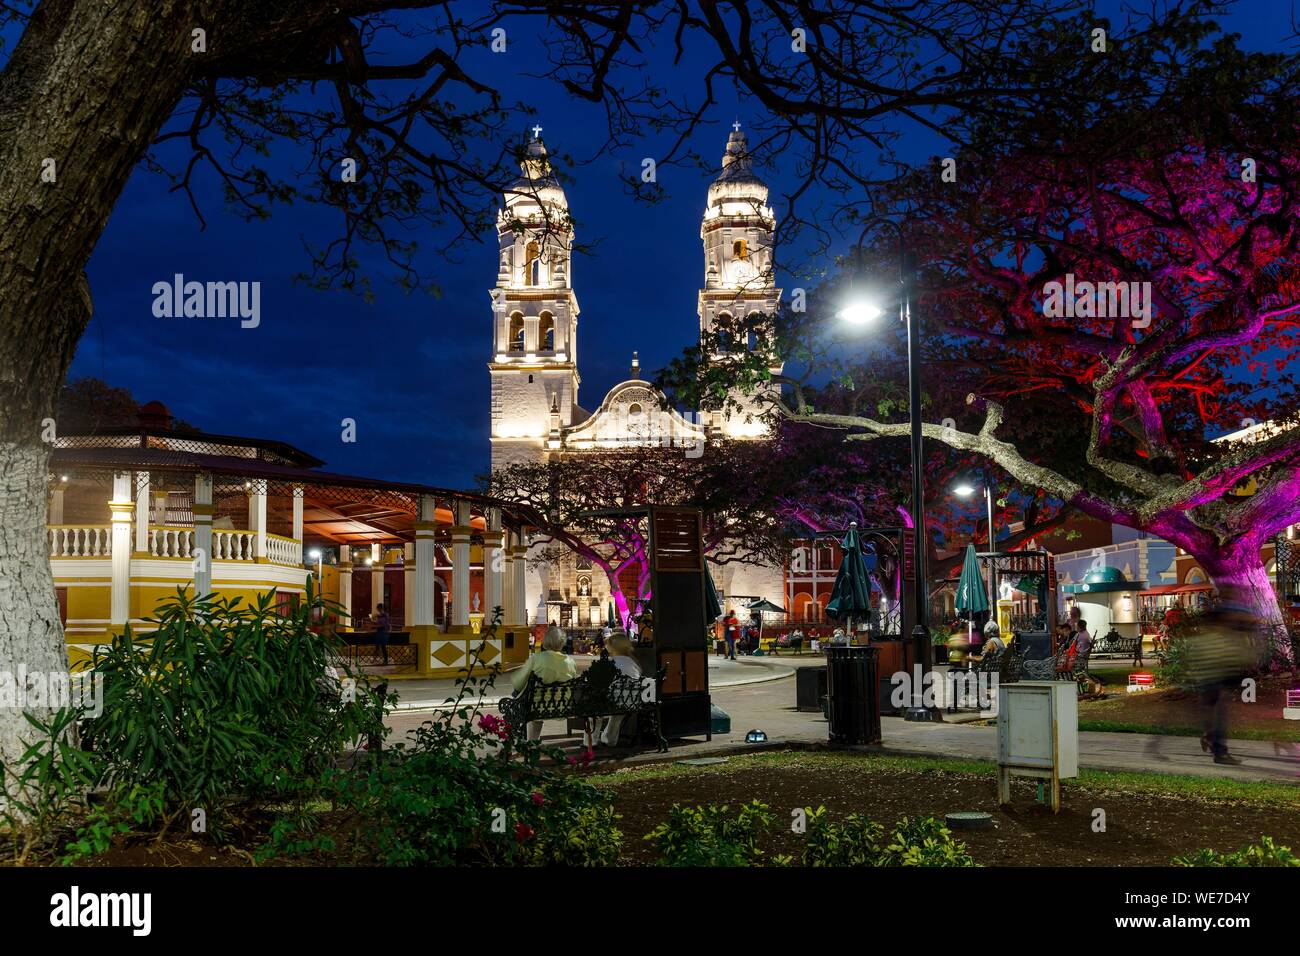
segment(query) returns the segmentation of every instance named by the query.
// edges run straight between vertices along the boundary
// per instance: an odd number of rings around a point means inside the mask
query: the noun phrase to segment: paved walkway
[[[817,658],[764,658],[731,661],[710,658],[710,678],[714,703],[730,715],[732,732],[712,739],[675,743],[668,759],[682,759],[788,746],[824,745],[827,741],[827,723],[820,713],[796,712],[794,668],[821,663]],[[1097,769],[1145,771],[1247,780],[1272,780],[1300,783],[1300,745],[1234,740],[1232,750],[1244,763],[1236,767],[1219,766],[1201,751],[1198,738],[1154,735],[1083,732],[1079,736],[1081,766]],[[997,736],[996,727],[953,723],[915,723],[888,716],[882,720],[882,748],[863,748],[888,753],[987,760],[996,760]],[[398,738],[427,718],[441,687],[430,686],[423,709],[393,713],[388,720]],[[579,737],[562,737],[559,721],[546,724],[543,736],[550,742],[577,748]],[[607,758],[612,765],[663,760],[665,756],[644,753],[622,760]],[[750,729],[762,730],[769,739],[760,747],[744,743]],[[409,685],[421,682],[403,682],[396,686],[405,702]],[[490,706],[505,692],[487,694]],[[429,681],[428,685],[451,685],[447,682]]]
[[[797,658],[738,658],[735,662],[711,655],[709,659],[709,684],[714,690],[779,680],[789,677],[794,673],[790,665],[801,660]],[[411,680],[391,681],[389,690],[399,695],[396,711],[429,711],[450,708],[460,690],[454,679]],[[481,693],[473,696],[493,705],[501,698],[511,693],[510,672],[497,677],[494,684],[487,688],[477,688]],[[589,655],[575,655],[575,660],[580,673],[597,658]],[[464,700],[465,705],[475,703],[474,698]]]

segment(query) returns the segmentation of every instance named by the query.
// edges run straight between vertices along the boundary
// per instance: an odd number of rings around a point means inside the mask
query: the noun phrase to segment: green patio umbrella
[[[974,545],[970,544],[967,549],[957,587],[955,606],[958,611],[965,611],[973,626],[974,614],[989,611],[989,604],[986,587],[979,568]]]
[[[871,610],[871,586],[867,566],[861,548],[856,523],[852,523],[841,543],[843,558],[833,586],[831,598],[826,607],[826,613],[833,619],[846,622],[846,631],[851,641],[853,618],[869,617]]]

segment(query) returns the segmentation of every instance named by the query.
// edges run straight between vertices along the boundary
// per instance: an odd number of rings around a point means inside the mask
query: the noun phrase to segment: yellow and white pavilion
[[[162,404],[144,405],[138,425],[58,437],[51,455],[48,532],[51,568],[72,665],[89,660],[93,647],[128,625],[145,633],[157,602],[179,589],[252,599],[269,591],[290,606],[305,595],[309,576],[319,574],[322,594],[344,608],[343,631],[375,609],[389,591],[394,629],[407,632],[415,649],[413,675],[452,676],[467,663],[494,608],[502,607],[502,626],[482,653],[483,662],[520,663],[527,655],[525,578],[526,524],[512,507],[479,495],[428,486],[338,475],[320,470],[321,460],[282,442],[177,430]],[[367,574],[356,590],[369,592],[368,606],[353,609],[353,583]],[[338,560],[325,566],[324,551]]]

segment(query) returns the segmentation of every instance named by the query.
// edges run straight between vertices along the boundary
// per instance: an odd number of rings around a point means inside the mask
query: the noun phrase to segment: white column
[[[213,481],[210,475],[200,474],[195,477],[194,499],[192,508],[195,534],[193,561],[195,596],[202,596],[212,593],[212,559]]]
[[[452,505],[455,523],[451,530],[452,540],[452,617],[451,628],[469,628],[470,555],[470,540],[471,532],[469,502],[457,501]]]
[[[131,472],[116,472],[113,478],[113,495],[109,502],[111,517],[111,565],[112,571],[110,613],[110,629],[116,631],[129,620],[130,602],[130,578],[132,535],[132,518],[135,505],[133,499],[132,476]]]
[[[512,584],[514,595],[513,608],[516,617],[512,623],[515,626],[527,626],[528,620],[526,566],[526,560],[527,548],[522,539],[522,534],[516,534],[516,547],[511,549],[512,565]]]
[[[302,485],[293,485],[292,490],[292,538],[301,543],[303,539],[304,521],[304,490]]]
[[[150,474],[146,472],[137,472],[135,476],[135,507],[134,511],[135,529],[135,541],[134,550],[138,553],[149,553],[149,545],[150,505],[151,501],[150,488]]]
[[[339,562],[337,566],[339,586],[338,604],[343,608],[344,616],[344,626],[352,628],[353,624],[351,619],[352,611],[352,575],[353,567],[351,559],[351,548],[347,545],[340,545],[339,554]]]
[[[267,552],[267,539],[266,535],[267,515],[267,485],[266,480],[252,480],[249,492],[249,530],[255,531],[255,541],[254,556],[257,561],[261,562],[266,560]]]
[[[378,544],[371,544],[371,558],[372,563],[371,574],[371,614],[377,613],[379,604],[383,603],[384,568],[382,547]]]
[[[487,529],[484,534],[483,558],[484,562],[484,592],[485,596],[484,617],[485,626],[490,626],[495,616],[497,607],[502,607],[501,624],[505,625],[506,619],[503,604],[503,534],[500,527],[500,509],[489,507],[486,518]]]
[[[406,543],[403,548],[404,612],[404,627],[409,628],[414,619],[415,593],[415,543]]]
[[[432,496],[422,495],[419,502],[419,510],[415,526],[414,565],[415,569],[414,592],[415,600],[412,613],[412,623],[417,626],[431,627],[435,625],[435,564],[436,502]]]

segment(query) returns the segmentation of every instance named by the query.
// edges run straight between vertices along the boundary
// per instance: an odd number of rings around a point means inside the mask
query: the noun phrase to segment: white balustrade
[[[86,557],[111,557],[111,524],[81,526],[59,525],[47,527],[51,558]],[[149,530],[149,554],[156,557],[191,558],[195,547],[195,533],[193,527],[151,526]],[[254,561],[257,533],[250,530],[213,529],[211,560],[240,561]],[[267,557],[273,563],[301,567],[303,559],[303,546],[301,541],[281,536],[267,534]]]
[[[72,557],[107,557],[111,555],[111,525],[71,526],[48,526],[51,558]]]
[[[255,555],[256,532],[247,530],[221,530],[213,529],[213,560],[253,561]]]
[[[194,532],[192,528],[160,526],[149,528],[149,553],[154,556],[190,558],[194,547]]]
[[[301,541],[277,535],[267,534],[267,557],[273,563],[295,566],[302,566],[302,545]]]

